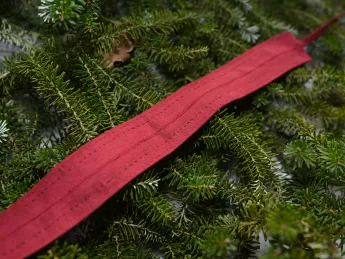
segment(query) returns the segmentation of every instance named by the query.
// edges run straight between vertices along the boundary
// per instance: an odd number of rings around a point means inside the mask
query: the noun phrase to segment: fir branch
[[[74,101],[76,99],[72,89],[68,87],[68,81],[63,81],[64,75],[66,74],[62,73],[58,76],[59,67],[54,67],[50,65],[46,68],[42,68],[38,63],[37,65],[33,79],[34,82],[38,83],[38,86],[36,88],[39,92],[43,92],[47,93],[51,91],[50,95],[45,95],[47,100],[53,99],[52,105],[61,105],[61,107],[66,107],[67,110],[71,112],[72,118],[76,121],[78,125],[76,131],[74,135],[78,137],[79,136],[82,142],[90,140],[97,135],[96,128],[93,123],[90,122],[91,116],[86,114],[89,112],[86,109],[80,113],[78,113],[78,109],[80,111],[81,104]]]
[[[223,0],[219,0],[217,4],[219,5],[220,12],[225,12],[230,19],[228,19],[227,24],[231,26],[235,26],[237,27],[242,39],[247,42],[250,43],[255,43],[258,39],[261,36],[257,33],[259,32],[259,28],[257,26],[253,25],[252,26],[248,23],[244,13],[238,7],[232,8],[225,2]]]
[[[158,98],[154,92],[146,91],[142,89],[136,91],[132,90],[136,85],[138,89],[143,87],[139,84],[141,83],[139,79],[135,80],[124,78],[122,75],[121,77],[114,71],[108,69],[108,70],[103,69],[95,60],[91,61],[95,69],[95,72],[99,75],[103,77],[103,82],[107,82],[116,86],[113,91],[114,96],[118,92],[119,94],[124,95],[131,100],[136,100],[133,102],[137,103],[138,109],[143,109],[148,108],[154,105],[158,100]]]
[[[30,34],[28,31],[24,30],[17,26],[11,24],[7,21],[3,19],[2,21],[1,19],[0,34],[0,42],[7,44],[13,45],[21,48],[24,50],[26,50],[34,46],[32,40],[30,40],[30,36],[34,36],[34,32]]]
[[[54,242],[53,246],[45,253],[42,253],[37,256],[38,259],[44,259],[63,258],[70,259],[74,258],[79,259],[87,259],[89,258],[87,254],[76,244],[69,244],[65,243],[61,245],[57,242]]]
[[[50,104],[57,107],[63,111],[67,111],[70,115],[69,119],[72,123],[67,128],[72,128],[72,134],[82,142],[88,141],[97,135],[96,128],[97,130],[97,125],[94,121],[93,115],[88,110],[82,103],[82,95],[69,86],[69,81],[64,81],[65,73],[63,72],[59,75],[59,67],[51,64],[44,54],[35,51],[33,54],[28,55],[23,59],[18,61],[16,68],[21,74],[31,77],[32,82],[36,83],[35,87],[39,93],[41,93]]]
[[[182,192],[182,196],[185,202],[199,202],[202,200],[206,200],[214,198],[217,194],[218,186],[219,188],[218,179],[220,173],[216,166],[217,164],[217,160],[213,160],[209,157],[205,156],[198,156],[194,155],[185,160],[178,159],[175,165],[170,168],[168,173],[163,180],[169,180],[169,186],[175,186],[178,192]]]
[[[173,13],[169,11],[163,11],[157,12],[145,13],[140,17],[124,17],[118,20],[111,20],[104,17],[100,17],[111,23],[106,25],[101,22],[99,32],[101,36],[96,39],[95,43],[102,52],[112,48],[113,41],[120,38],[124,33],[133,38],[138,40],[144,37],[144,35],[148,35],[152,33],[157,34],[168,34],[191,24],[196,21],[198,16],[194,13],[182,11],[177,13]]]
[[[147,216],[150,220],[151,222],[161,224],[161,226],[166,227],[170,227],[175,217],[174,214],[173,209],[174,211],[172,204],[168,201],[161,195],[157,195],[159,196],[148,198],[150,199],[140,201],[139,205],[138,205],[143,214]]]
[[[130,183],[129,185],[126,189],[123,198],[124,200],[139,201],[149,197],[153,197],[154,195],[158,193],[158,189],[160,180],[159,176],[149,172],[147,172],[142,178],[144,179],[139,179],[134,183]]]
[[[81,13],[84,11],[85,1],[83,0],[71,1],[73,0],[63,0],[59,1],[49,0],[41,0],[41,4],[42,5],[38,6],[39,13],[38,15],[43,18],[44,22],[51,23],[55,25],[62,25],[67,26],[66,23],[73,25],[77,23],[74,20],[79,18]]]
[[[111,127],[114,127],[114,124],[112,116],[107,104],[105,100],[106,99],[103,95],[101,91],[102,88],[100,84],[91,71],[91,69],[79,56],[79,60],[82,65],[84,69],[85,73],[81,75],[79,73],[79,76],[82,76],[96,88],[97,94],[108,116]],[[107,94],[106,90],[105,93]]]
[[[153,230],[148,227],[147,226],[143,220],[137,223],[130,219],[129,219],[124,218],[118,221],[114,221],[108,231],[110,237],[116,236],[120,236],[122,239],[122,241],[135,241],[140,240],[144,242],[164,242],[165,238],[159,234],[159,233]]]
[[[264,258],[316,258],[341,257],[339,249],[343,246],[345,233],[344,212],[345,199],[341,192],[334,193],[335,188],[344,188],[345,154],[343,134],[345,110],[343,62],[338,30],[333,30],[314,45],[329,57],[317,57],[312,45],[308,49],[317,61],[336,64],[337,68],[324,66],[319,69],[298,69],[274,83],[270,87],[236,103],[236,116],[223,113],[216,115],[206,127],[191,154],[181,157],[179,151],[173,161],[167,159],[155,168],[139,177],[96,212],[95,229],[87,232],[81,249],[72,246],[54,245],[42,251],[39,255],[48,258],[54,257],[127,258],[145,259],[158,257],[156,250],[164,254],[165,258],[203,258],[254,257],[258,249],[258,236],[271,237],[270,249]],[[42,48],[4,59],[4,75],[0,77],[3,95],[0,100],[0,123],[6,121],[7,135],[0,147],[0,210],[4,210],[24,194],[55,165],[91,137],[128,119],[151,106],[181,86],[203,76],[245,51],[258,40],[263,40],[281,30],[290,29],[289,24],[301,32],[312,29],[331,13],[345,7],[344,3],[297,1],[261,0],[256,1],[240,0],[163,1],[157,4],[150,0],[108,1],[73,1],[66,0],[30,3],[30,7],[37,5],[48,7],[42,10],[55,19],[45,25],[36,13],[28,14],[25,1],[20,2],[19,8],[10,2],[0,6],[0,12],[12,22],[9,37],[16,37],[21,29],[14,24],[25,24],[42,33]],[[136,49],[125,63],[117,63],[111,69],[105,69],[98,59],[124,34],[136,39]],[[291,15],[296,9],[311,18],[305,19]],[[67,42],[62,35],[67,29],[73,39]],[[51,10],[62,10],[70,15],[63,16]],[[306,118],[325,125],[313,126]],[[327,126],[326,130],[319,130],[319,126]],[[277,151],[277,158],[270,150]]]
[[[241,162],[241,171],[249,173],[251,180],[259,185],[254,188],[257,189],[264,188],[261,181],[267,177],[273,181],[275,181],[275,176],[273,176],[276,170],[276,166],[273,160],[273,155],[267,150],[265,146],[256,141],[261,134],[259,130],[245,118],[234,119],[233,115],[224,115],[222,116],[215,116],[215,118],[206,136],[202,136],[201,139],[207,146],[216,149],[220,147],[228,148],[234,152]],[[273,184],[272,181],[269,185]]]
[[[195,59],[193,58],[206,56],[208,53],[208,47],[190,48],[183,46],[184,45],[178,46],[173,46],[169,42],[165,42],[164,38],[160,44],[159,40],[154,43],[154,46],[150,41],[146,46],[146,44],[142,47],[149,50],[148,54],[150,59],[169,65],[169,70],[173,71],[180,70],[184,68],[184,63],[188,60]]]
[[[287,144],[284,154],[285,158],[292,168],[301,168],[305,165],[309,168],[315,168],[317,156],[313,148],[305,142],[300,140],[296,140],[291,142]]]

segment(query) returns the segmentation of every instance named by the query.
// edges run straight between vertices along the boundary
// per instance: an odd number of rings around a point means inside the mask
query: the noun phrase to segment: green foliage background
[[[183,258],[343,258],[345,226],[344,196],[345,178],[345,142],[344,133],[345,111],[345,83],[344,58],[345,20],[336,23],[318,40],[306,48],[313,58],[312,62],[287,74],[265,88],[224,108],[178,150],[139,177],[66,235],[31,257],[33,258]],[[7,208],[37,183],[51,168],[84,143],[147,109],[184,85],[214,70],[253,46],[287,29],[301,38],[341,10],[345,11],[345,3],[341,1],[273,0],[68,0],[18,0],[5,2],[0,5],[1,19],[0,42],[20,47],[21,51],[5,58],[1,65],[0,86],[0,212]],[[101,57],[124,32],[136,39],[136,49],[129,61],[105,69]],[[260,252],[260,237],[269,240],[270,245],[267,251]]]

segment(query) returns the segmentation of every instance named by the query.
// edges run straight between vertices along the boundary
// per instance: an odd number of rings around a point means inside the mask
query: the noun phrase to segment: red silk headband
[[[174,151],[216,113],[222,106],[247,95],[263,87],[290,70],[311,60],[310,56],[304,51],[304,46],[316,39],[332,22],[345,14],[345,12],[333,18],[318,29],[299,42],[290,32],[285,32],[266,41],[252,48],[245,53],[205,76],[183,87],[159,103],[134,118],[106,132],[87,143],[70,155],[57,165],[45,176],[26,194],[5,211],[0,214],[0,259],[21,258],[27,257],[45,246],[80,222],[98,208],[108,199],[136,177],[160,160]]]

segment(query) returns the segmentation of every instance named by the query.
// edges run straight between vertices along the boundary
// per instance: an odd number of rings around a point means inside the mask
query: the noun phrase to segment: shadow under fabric
[[[214,115],[223,106],[247,95],[263,87],[292,69],[312,60],[303,48],[321,35],[324,30],[333,22],[345,14],[341,13],[302,40],[298,40],[289,32],[285,32],[257,45],[216,70],[197,80],[183,87],[154,106],[130,120],[109,130],[82,146],[58,164],[48,173],[26,194],[0,215],[0,259],[24,258],[36,252],[66,232],[84,219],[127,184],[154,164],[174,151]]]

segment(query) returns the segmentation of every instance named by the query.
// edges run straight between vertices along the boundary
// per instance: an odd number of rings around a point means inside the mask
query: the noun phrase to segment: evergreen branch
[[[36,257],[39,259],[43,259],[62,258],[70,258],[87,259],[89,258],[85,251],[76,244],[68,244],[66,243],[60,244],[56,241],[57,242],[54,242],[53,246],[49,248],[49,250],[45,253],[41,253]]]
[[[235,0],[235,2],[237,2],[242,8],[245,12],[247,12],[251,11],[253,7],[250,2],[250,0]]]
[[[72,94],[72,88],[68,88],[69,81],[63,81],[64,75],[66,74],[62,73],[58,76],[59,67],[57,65],[54,69],[52,65],[49,65],[46,69],[40,66],[40,64],[36,64],[35,74],[33,77],[34,82],[38,83],[38,87],[35,88],[39,91],[43,93],[47,93],[51,91],[51,95],[45,96],[47,100],[49,100],[57,97],[58,99],[52,100],[52,105],[57,104],[58,106],[62,100],[63,105],[61,104],[62,107],[66,107],[67,110],[70,111],[73,117],[72,118],[77,122],[82,134],[81,139],[82,142],[90,140],[97,135],[96,128],[95,127],[91,128],[87,127],[87,122],[91,117],[86,115],[87,109],[81,117],[76,110],[81,109],[77,106],[78,104],[74,101],[76,96]],[[83,115],[85,117],[85,122],[82,118]]]
[[[24,50],[31,48],[33,44],[28,38],[30,33],[18,27],[10,24],[5,20],[1,20],[0,33],[0,42],[20,47]],[[12,29],[12,27],[16,27],[17,31]]]
[[[216,166],[218,162],[206,156],[200,156],[194,155],[185,160],[178,159],[175,165],[170,168],[168,173],[163,180],[169,180],[169,185],[176,187],[177,191],[182,192],[183,199],[187,202],[199,202],[203,200],[207,200],[213,198],[217,195],[218,183],[218,177],[220,173]]]
[[[276,166],[273,160],[273,155],[266,150],[264,146],[257,142],[257,139],[261,134],[254,125],[250,123],[251,122],[244,118],[233,119],[233,115],[224,115],[222,116],[216,116],[212,124],[210,130],[206,133],[208,138],[201,137],[201,139],[208,147],[217,148],[222,147],[231,149],[241,161],[242,166],[241,171],[248,172],[251,176],[253,182],[259,185],[254,188],[258,189],[264,179],[269,176],[269,178],[273,177],[272,181],[275,177],[273,175],[276,169]]]
[[[91,70],[85,62],[79,57],[79,61],[80,61],[84,68],[86,73],[85,78],[90,79],[88,80],[89,82],[91,78],[91,82],[95,87],[100,100],[109,118],[109,121],[111,125],[111,127],[114,127],[113,119],[109,109],[103,96],[101,92],[101,87],[98,83],[98,82],[92,73]]]
[[[193,59],[197,57],[202,57],[208,55],[208,47],[190,48],[183,46],[171,46],[171,44],[165,44],[163,41],[163,44],[158,44],[158,46],[152,46],[152,44],[148,44],[152,47],[147,46],[149,45],[143,46],[149,50],[149,56],[153,61],[157,61],[163,63],[169,64],[169,68],[171,71],[180,70],[184,67],[183,62]]]
[[[95,67],[96,68],[98,73],[104,77],[106,81],[119,87],[114,89],[114,93],[115,95],[115,91],[122,90],[125,94],[127,96],[134,99],[138,104],[139,108],[141,104],[142,105],[146,106],[144,108],[153,106],[156,101],[157,101],[157,97],[153,94],[155,93],[146,92],[146,94],[141,95],[139,95],[143,93],[143,90],[140,90],[138,94],[131,90],[129,85],[131,84],[135,85],[137,83],[136,82],[128,80],[127,82],[125,78],[123,78],[119,80],[116,79],[116,72],[111,73],[110,70],[105,70],[98,64],[94,61],[92,61],[92,63]]]
[[[227,22],[228,25],[237,27],[242,39],[247,42],[250,43],[254,43],[258,40],[259,36],[258,31],[259,33],[259,28],[256,26],[250,26],[246,18],[244,13],[238,7],[232,8],[225,2],[225,1],[221,0],[216,3],[219,5],[219,10],[221,13],[225,12],[230,19]]]
[[[52,0],[41,0],[41,4],[38,8],[40,17],[43,17],[44,22],[49,23],[60,26],[66,26],[67,27],[66,23],[73,25],[76,25],[75,19],[79,19],[80,15],[84,10],[85,2],[84,0],[75,0],[77,1],[69,0],[56,1]]]
[[[19,73],[31,78],[32,82],[36,83],[35,87],[39,93],[43,95],[45,99],[50,105],[58,107],[62,111],[67,111],[70,116],[67,120],[73,122],[66,128],[73,128],[72,135],[74,135],[82,142],[88,141],[97,135],[96,128],[97,130],[97,125],[94,121],[93,114],[89,112],[82,102],[84,98],[80,92],[75,90],[69,86],[69,81],[64,81],[65,73],[63,72],[59,75],[59,67],[51,64],[49,59],[42,53],[37,51],[23,57],[23,59],[17,61],[14,73]]]
[[[323,66],[312,70],[312,71],[308,70],[305,68],[301,68],[297,69],[289,74],[287,77],[288,82],[294,82],[303,83],[307,81],[308,80],[312,80],[312,82],[316,83],[320,82],[321,84],[328,83],[329,83],[333,85],[338,83],[340,87],[343,87],[343,81],[345,77],[345,75],[344,71],[335,69],[335,68],[330,66],[325,65]]]
[[[108,230],[109,234],[110,237],[115,236],[120,236],[123,240],[124,241],[135,241],[140,240],[144,242],[164,242],[165,238],[159,234],[159,233],[148,228],[143,220],[138,223],[135,223],[132,219],[128,219],[124,218],[118,221],[114,221],[112,225]]]
[[[151,221],[151,222],[160,224],[164,227],[169,227],[172,223],[175,217],[173,210],[174,211],[172,204],[165,199],[162,195],[157,195],[159,196],[149,198],[149,199],[141,201],[139,204],[139,207],[143,214],[147,216]]]
[[[195,215],[188,207],[187,203],[184,203],[179,209],[177,213],[176,222],[178,222],[177,227],[180,229],[185,228],[185,229],[189,227],[192,223],[192,221],[189,217],[189,215]]]
[[[279,31],[279,32],[284,31],[289,31],[295,35],[296,36],[298,35],[298,31],[290,25],[283,23],[285,22],[275,20],[270,18],[271,19],[266,18],[268,17],[262,14],[264,13],[258,8],[255,8],[254,10],[250,12],[250,13],[258,19],[261,23],[261,28],[264,29],[269,32],[269,28]]]
[[[158,34],[168,34],[192,23],[195,22],[198,16],[193,13],[189,12],[182,11],[177,13],[173,13],[169,11],[163,11],[157,12],[145,13],[140,17],[123,17],[118,20],[110,20],[102,16],[100,17],[110,22],[110,24],[105,26],[102,22],[99,31],[101,36],[96,39],[95,42],[99,47],[100,50],[104,51],[110,49],[112,45],[114,40],[119,39],[124,33],[133,38],[138,40],[151,33]]]
[[[208,230],[204,233],[202,241],[200,241],[200,249],[202,253],[203,257],[201,258],[228,258],[232,256],[237,249],[237,246],[239,243],[234,236],[234,234],[226,228],[220,228],[216,226]]]
[[[289,135],[293,135],[297,134],[307,136],[314,139],[313,134],[315,126],[310,125],[309,121],[305,120],[299,112],[294,109],[290,108],[284,109],[275,109],[268,113],[266,117],[268,125],[269,125]]]
[[[267,90],[263,90],[230,106],[238,111],[237,117],[222,112],[213,118],[194,147],[192,155],[180,156],[173,161],[168,159],[156,166],[155,173],[147,172],[134,180],[96,213],[95,228],[83,232],[83,247],[56,244],[40,252],[41,258],[86,258],[110,259],[119,258],[147,259],[159,257],[160,251],[167,258],[255,258],[259,249],[259,236],[270,237],[270,249],[262,258],[342,258],[340,250],[345,242],[345,199],[341,192],[334,193],[334,187],[344,189],[345,159],[345,143],[343,137],[345,114],[344,77],[341,40],[333,33],[328,33],[317,44],[310,47],[316,65],[330,63],[336,66],[317,69],[301,68],[281,78]],[[80,0],[45,0],[40,3],[36,1],[8,1],[0,6],[0,12],[12,22],[9,37],[21,35],[22,29],[13,24],[23,24],[42,33],[42,48],[5,58],[0,76],[3,95],[0,99],[0,182],[0,210],[7,208],[31,188],[53,167],[90,137],[134,116],[140,111],[148,108],[181,86],[200,77],[222,65],[246,50],[259,39],[263,41],[280,30],[290,29],[289,24],[301,31],[316,26],[329,14],[345,7],[344,3],[305,1],[251,0],[194,0],[184,1],[120,0],[116,1]],[[124,63],[116,62],[112,68],[106,70],[99,61],[106,50],[115,53],[117,49],[110,47],[124,35],[134,40],[136,49]],[[54,19],[48,25],[37,16],[37,11]],[[293,10],[298,10],[311,16],[296,17]],[[6,139],[1,138],[6,121]],[[98,15],[100,11],[106,17],[116,17],[116,21]],[[313,127],[306,117],[319,124]],[[315,13],[323,15],[319,20],[315,20]],[[327,131],[318,129],[326,124]],[[321,47],[322,54],[314,47]]]
[[[335,95],[339,98],[345,97],[342,89],[336,89],[333,87],[323,86],[325,87],[313,87],[312,89],[308,89],[304,87],[288,87],[290,86],[284,88],[278,85],[270,89],[270,93],[273,97],[279,101],[283,100],[286,102],[293,104],[297,104],[304,107],[316,104],[317,101],[326,100],[330,99],[330,97]]]
[[[106,242],[98,246],[97,249],[93,249],[90,254],[92,258],[102,259],[106,258],[107,259],[112,259],[116,256],[115,258],[121,258],[144,259],[159,259],[155,253],[151,252],[150,248],[145,247],[145,243],[133,243],[133,241],[121,241],[119,236],[114,235],[111,240],[106,240]]]
[[[312,147],[305,142],[301,140],[296,140],[287,144],[284,153],[284,157],[286,161],[291,167],[292,168],[296,169],[297,168],[301,168],[305,165],[309,168],[315,168],[316,165],[317,155]]]
[[[130,183],[124,194],[123,199],[126,200],[139,201],[146,198],[151,197],[153,197],[158,191],[158,187],[160,179],[157,175],[149,174],[151,173],[147,173],[144,175],[144,179],[141,179],[134,183]]]
[[[243,51],[248,49],[247,48],[247,47],[235,40],[230,38],[231,39],[226,39],[230,41],[228,42],[230,42],[234,45],[241,48]],[[221,51],[226,51],[224,50],[223,50]]]

